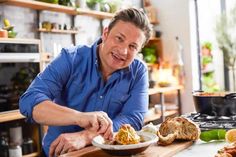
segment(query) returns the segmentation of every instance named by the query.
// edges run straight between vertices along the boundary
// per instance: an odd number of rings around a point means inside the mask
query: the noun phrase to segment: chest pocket
[[[109,116],[112,118],[114,118],[122,109],[124,105],[130,96],[130,94],[119,92],[121,91],[115,91],[111,96],[109,105],[108,110]]]

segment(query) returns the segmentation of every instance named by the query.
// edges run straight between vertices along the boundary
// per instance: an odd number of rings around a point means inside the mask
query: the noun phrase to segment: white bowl
[[[140,131],[136,133],[145,141],[137,144],[121,145],[119,145],[105,144],[105,141],[103,137],[99,135],[100,136],[96,136],[92,141],[92,144],[95,146],[100,148],[106,152],[112,155],[133,155],[142,152],[148,148],[148,146],[149,146],[154,143],[157,142],[158,137],[157,136],[157,135],[147,132]]]

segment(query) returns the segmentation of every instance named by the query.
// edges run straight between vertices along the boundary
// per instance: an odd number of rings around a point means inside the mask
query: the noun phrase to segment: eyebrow
[[[125,38],[127,37],[123,34],[119,32],[120,35],[124,38]],[[136,46],[138,46],[138,44],[134,42],[131,43],[134,44]]]

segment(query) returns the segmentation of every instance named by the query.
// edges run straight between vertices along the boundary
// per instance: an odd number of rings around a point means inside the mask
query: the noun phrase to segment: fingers
[[[50,147],[49,152],[49,157],[53,157],[54,155],[55,150],[60,141],[60,138],[57,138],[57,139],[53,141]]]
[[[103,134],[104,138],[107,139],[112,139],[113,137],[113,124],[111,120],[106,113],[102,112],[101,111],[102,117],[100,123],[100,128],[98,132],[98,133]]]
[[[113,140],[113,131],[112,127],[108,127],[108,128],[103,136],[105,140],[106,139],[109,140]]]
[[[60,156],[58,155],[66,153],[66,150],[64,150],[64,143],[62,142],[60,142],[57,146],[54,153],[56,156]]]
[[[109,128],[112,123],[112,122],[108,116],[105,112],[98,112],[101,114],[98,116],[99,126],[100,127],[98,133],[102,133],[101,134],[105,133],[108,128]]]
[[[81,126],[81,123],[80,126],[86,128],[84,129],[95,131],[99,133],[99,134],[103,134],[106,139],[112,139],[113,137],[113,125],[112,120],[108,117],[107,113],[106,113],[102,111],[97,111],[99,112],[91,112],[81,113],[83,116],[84,122]],[[86,120],[88,121],[85,121]]]
[[[93,125],[89,127],[92,127],[91,130],[98,131],[100,127],[100,124],[98,118],[94,119],[96,120],[92,120],[91,124],[92,123],[91,125]],[[86,127],[85,129],[87,129]]]
[[[53,141],[50,147],[49,154],[50,157],[54,157],[54,155],[57,156],[64,154],[68,152],[69,148],[67,148],[67,144],[65,142],[63,134],[62,134],[54,141]]]

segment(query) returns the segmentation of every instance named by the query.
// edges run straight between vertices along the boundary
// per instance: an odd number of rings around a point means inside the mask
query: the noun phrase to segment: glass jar
[[[9,148],[8,141],[8,136],[7,132],[0,132],[0,151],[1,149],[0,153],[0,157],[8,157],[8,146]]]
[[[21,145],[11,144],[10,143],[9,150],[9,157],[22,157],[22,150],[20,146]]]

